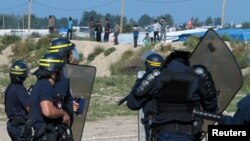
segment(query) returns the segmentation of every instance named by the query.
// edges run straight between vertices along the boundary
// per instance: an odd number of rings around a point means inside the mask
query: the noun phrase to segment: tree
[[[193,22],[193,26],[196,27],[200,27],[202,25],[201,22],[200,22],[198,17],[194,18]]]
[[[206,19],[205,24],[208,26],[212,26],[213,24],[213,20],[211,16],[210,16]]]
[[[214,25],[221,25],[221,17],[216,17],[218,18],[214,18]]]
[[[145,26],[150,25],[153,20],[153,18],[146,14],[145,14],[141,16],[138,21],[138,25],[141,26]]]
[[[172,16],[168,14],[164,14],[166,15],[162,15],[157,18],[158,19],[165,18],[167,25],[168,25],[172,26],[174,23]]]
[[[250,28],[250,22],[244,22],[243,24],[242,22],[242,27],[243,29],[247,29]]]

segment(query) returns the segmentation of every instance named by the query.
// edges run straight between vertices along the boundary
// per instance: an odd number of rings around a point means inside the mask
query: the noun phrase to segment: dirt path
[[[90,122],[86,122],[82,140],[83,141],[131,141],[138,141],[137,130],[137,117],[135,116],[130,116],[124,117],[126,116],[122,116],[120,117],[111,117],[100,121]],[[6,121],[0,121],[0,140],[3,141],[11,141],[11,140],[8,135],[6,128]]]

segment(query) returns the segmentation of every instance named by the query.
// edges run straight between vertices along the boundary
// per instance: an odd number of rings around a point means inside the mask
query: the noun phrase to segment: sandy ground
[[[137,117],[135,116],[129,116],[127,117],[111,117],[100,121],[90,122],[86,122],[85,125],[82,141],[131,141],[138,141],[138,137],[137,132],[138,132],[137,127]],[[0,141],[11,141],[11,140],[8,135],[6,128],[6,121],[0,121]]]

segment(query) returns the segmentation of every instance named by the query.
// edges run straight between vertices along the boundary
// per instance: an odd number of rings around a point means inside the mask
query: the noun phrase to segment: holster
[[[16,126],[21,126],[26,124],[27,119],[23,117],[12,117],[14,118],[10,118],[9,121],[12,125],[18,127]]]
[[[32,121],[30,120],[29,119],[23,127],[22,125],[21,132],[21,137],[24,138],[32,137],[33,136],[32,127]]]
[[[35,132],[35,137],[33,138],[37,141],[58,141],[58,135],[55,129],[51,125],[47,125],[45,123],[39,131]]]

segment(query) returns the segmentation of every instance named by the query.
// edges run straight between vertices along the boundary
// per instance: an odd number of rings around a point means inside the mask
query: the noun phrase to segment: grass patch
[[[236,94],[236,95],[225,110],[225,111],[230,112],[236,112],[237,108],[237,104],[241,99],[245,97],[245,95],[240,94]]]
[[[104,52],[104,56],[108,56],[109,55],[115,51],[116,51],[116,48],[114,47],[113,47],[106,49]]]
[[[93,52],[90,54],[89,55],[87,58],[87,61],[90,62],[94,60],[96,56],[102,53],[103,51],[104,53],[104,48],[100,47],[96,47],[98,48],[95,48]]]
[[[92,94],[89,108],[87,116],[87,120],[92,121],[92,120],[96,120],[104,118],[108,116],[118,116],[133,115],[136,113],[135,112],[128,109],[126,105],[122,105],[118,106],[117,102],[129,93],[133,85],[134,84],[130,82],[135,82],[135,76],[127,75],[116,75],[108,77],[96,78],[94,85],[93,93]]]

